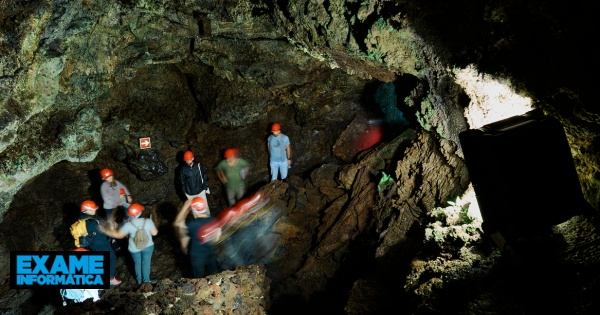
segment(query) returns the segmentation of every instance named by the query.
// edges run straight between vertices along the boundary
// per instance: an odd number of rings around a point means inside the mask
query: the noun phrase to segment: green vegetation
[[[434,222],[429,223],[425,231],[425,241],[434,243],[443,249],[448,249],[457,250],[469,243],[479,240],[481,236],[481,225],[482,221],[469,211],[473,202],[456,197],[456,201],[448,201],[449,206],[444,208],[440,207],[436,207],[429,213]]]

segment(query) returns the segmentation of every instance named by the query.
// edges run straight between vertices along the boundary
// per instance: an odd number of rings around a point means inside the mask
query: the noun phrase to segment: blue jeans
[[[287,178],[289,165],[287,159],[286,161],[278,162],[270,161],[271,176],[271,180],[277,180],[279,172],[281,175],[281,180],[283,180]]]
[[[130,252],[132,256],[134,263],[136,278],[139,285],[146,282],[150,282],[150,271],[152,254],[154,249],[154,245],[151,245],[140,251],[134,253]]]

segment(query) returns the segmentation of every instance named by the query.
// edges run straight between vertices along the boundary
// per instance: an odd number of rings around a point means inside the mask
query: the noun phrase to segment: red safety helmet
[[[126,194],[126,192],[124,188],[120,188],[120,194],[122,195]]]
[[[271,131],[280,131],[281,129],[281,127],[279,123],[273,123],[271,127]]]
[[[192,209],[196,210],[197,211],[202,211],[206,209],[207,205],[206,200],[200,197],[196,197],[192,199],[191,205]]]
[[[235,157],[237,156],[239,151],[237,149],[233,148],[230,148],[225,150],[224,155],[225,158],[230,158]]]
[[[86,200],[82,202],[80,208],[81,212],[84,212],[90,210],[96,210],[99,208],[95,203],[94,201],[90,200]]]
[[[113,171],[111,169],[107,168],[104,168],[100,170],[100,174],[102,178],[103,179],[107,179],[109,177],[114,175]]]
[[[192,151],[186,151],[183,156],[183,160],[186,161],[188,161],[194,159],[194,155]]]
[[[131,217],[135,217],[139,215],[145,208],[144,206],[138,203],[134,203],[130,205],[128,209],[128,215]]]

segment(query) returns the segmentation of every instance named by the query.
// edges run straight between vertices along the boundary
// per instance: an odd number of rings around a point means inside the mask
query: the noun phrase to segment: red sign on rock
[[[147,138],[141,138],[139,139],[140,145],[140,149],[147,149],[151,148],[151,144],[150,137],[145,137]]]

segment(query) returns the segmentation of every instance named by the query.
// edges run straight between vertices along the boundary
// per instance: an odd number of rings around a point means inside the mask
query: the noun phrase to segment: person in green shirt
[[[247,161],[239,157],[239,150],[232,148],[225,150],[224,157],[225,159],[220,162],[215,169],[220,180],[225,186],[229,206],[233,206],[236,202],[242,198],[246,191],[244,180],[248,173],[250,165]]]

